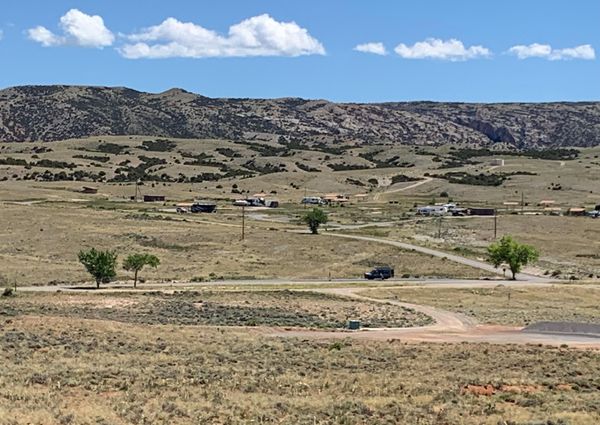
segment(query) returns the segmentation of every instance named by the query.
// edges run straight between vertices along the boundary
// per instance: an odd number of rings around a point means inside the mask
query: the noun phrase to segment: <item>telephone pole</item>
[[[141,179],[137,179],[135,182],[135,193],[134,198],[137,203],[138,199],[138,195],[141,200],[142,195],[141,191],[140,186],[142,183]]]
[[[308,197],[307,196],[307,189],[305,185],[304,192],[304,198]],[[307,206],[306,203],[303,203],[303,207],[305,210]]]
[[[438,234],[437,236],[439,240],[441,238],[441,234],[442,224],[443,215],[440,215],[438,223]]]
[[[497,238],[497,209],[494,209],[494,240],[498,239]]]
[[[522,190],[521,195],[521,214],[525,213],[524,212],[524,193]]]
[[[242,242],[245,238],[245,207],[243,204],[242,209],[242,223],[241,238]]]

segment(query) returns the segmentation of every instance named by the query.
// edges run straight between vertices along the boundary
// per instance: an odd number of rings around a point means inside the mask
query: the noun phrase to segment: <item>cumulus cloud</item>
[[[534,43],[527,45],[516,45],[510,48],[508,52],[515,55],[520,59],[535,58],[542,58],[550,60],[563,60],[576,59],[591,60],[595,59],[595,50],[590,44],[580,45],[572,48],[554,49],[551,45],[545,44]]]
[[[59,25],[63,34],[57,35],[45,27],[39,26],[32,28],[28,30],[28,35],[30,39],[39,43],[46,47],[60,46],[65,45],[72,45],[86,47],[102,48],[112,45],[115,39],[114,35],[105,25],[102,17],[97,15],[88,15],[76,9],[71,9],[65,15],[61,17]]]
[[[354,50],[359,52],[376,54],[379,55],[387,55],[387,51],[383,43],[379,42],[370,42],[368,43],[360,44],[354,47]]]
[[[217,57],[272,56],[296,56],[316,54],[325,55],[325,50],[323,45],[303,28],[294,22],[281,22],[277,21],[267,14],[252,17],[230,27],[226,36],[193,23],[180,21],[174,18],[168,18],[159,25],[146,28],[139,32],[126,36],[128,42],[118,49],[122,56],[130,59],[183,57],[192,58]]]
[[[28,30],[28,35],[30,39],[37,42],[41,44],[45,47],[57,46],[66,43],[66,39],[64,37],[60,37],[56,35],[46,28],[42,26],[38,26]]]
[[[454,39],[445,40],[429,38],[421,42],[417,42],[410,47],[402,43],[395,47],[395,52],[402,57],[406,59],[433,59],[455,61],[462,61],[482,57],[489,57],[491,53],[489,49],[479,45],[471,46],[467,48],[460,40]]]

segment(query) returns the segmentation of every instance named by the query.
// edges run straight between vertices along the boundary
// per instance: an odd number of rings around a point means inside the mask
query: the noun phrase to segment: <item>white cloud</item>
[[[28,35],[30,39],[37,42],[41,44],[45,47],[57,46],[66,43],[66,38],[57,36],[46,28],[42,26],[38,26],[28,30]]]
[[[354,50],[359,52],[376,54],[379,55],[387,55],[387,51],[383,43],[379,42],[370,42],[368,43],[360,44],[354,47]]]
[[[445,40],[429,38],[423,41],[418,42],[411,46],[400,44],[395,48],[395,52],[402,57],[406,59],[433,59],[455,61],[460,61],[482,57],[487,57],[491,55],[490,50],[480,45],[471,46],[466,48],[460,40],[454,39]]]
[[[91,47],[100,48],[112,45],[115,39],[114,35],[105,25],[102,17],[97,15],[88,15],[76,9],[71,9],[65,15],[60,18],[60,27],[63,33],[59,36],[41,25],[28,30],[28,34],[29,38],[47,47],[67,45],[74,45],[84,47]]]
[[[576,59],[591,60],[595,59],[595,50],[590,44],[575,46],[577,47],[558,49],[553,49],[551,45],[545,44],[534,43],[527,45],[517,45],[510,48],[508,52],[515,55],[520,59],[535,58],[542,58],[550,60],[561,60]]]
[[[129,59],[183,57],[193,58],[214,57],[273,56],[295,56],[315,54],[325,55],[325,50],[322,44],[305,30],[294,22],[280,22],[275,20],[267,14],[252,17],[230,27],[226,37],[196,24],[181,22],[174,18],[168,18],[160,24],[144,29],[140,32],[126,36],[130,42],[119,48],[119,52],[125,57]]]

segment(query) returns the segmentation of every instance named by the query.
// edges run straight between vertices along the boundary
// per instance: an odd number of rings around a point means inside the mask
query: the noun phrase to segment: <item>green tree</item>
[[[138,277],[138,273],[147,265],[151,267],[156,268],[160,264],[160,260],[155,256],[151,254],[130,254],[123,262],[123,268],[128,271],[134,271],[134,288],[136,288]]]
[[[312,234],[318,234],[318,229],[321,224],[327,223],[328,217],[326,212],[319,208],[314,208],[303,216],[302,221],[307,224]]]
[[[491,244],[488,248],[488,259],[496,268],[503,264],[507,264],[512,273],[512,279],[516,281],[516,274],[521,271],[522,267],[531,262],[536,261],[539,257],[539,253],[534,247],[517,242],[510,236],[506,235],[498,242]]]
[[[100,251],[93,248],[87,251],[80,251],[78,255],[79,262],[83,264],[88,272],[93,276],[96,282],[96,287],[99,288],[101,283],[107,283],[114,279],[116,275],[117,254],[113,251],[108,250],[104,251]]]

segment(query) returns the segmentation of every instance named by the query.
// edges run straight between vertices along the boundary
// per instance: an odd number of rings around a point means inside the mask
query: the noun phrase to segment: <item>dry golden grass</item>
[[[14,317],[1,322],[0,347],[4,359],[0,376],[0,424],[169,424],[228,423],[361,424],[365,423],[442,424],[556,424],[591,425],[600,422],[600,406],[598,402],[600,356],[597,352],[543,347],[459,344],[430,344],[408,345],[398,342],[367,342],[344,341],[336,343],[261,337],[259,331],[177,326],[144,326],[102,321],[45,317]],[[464,389],[469,385],[493,386],[493,395],[474,395]]]
[[[120,207],[112,204],[91,206],[74,203],[44,203],[31,205],[3,204],[2,211],[3,227],[0,231],[0,259],[3,264],[2,273],[11,282],[16,279],[19,285],[90,281],[84,269],[77,261],[78,250],[93,247],[116,250],[121,256],[134,252],[150,252],[162,259],[158,270],[149,269],[142,272],[142,278],[157,281],[230,278],[320,278],[357,277],[377,263],[389,263],[394,265],[398,274],[441,276],[480,276],[480,271],[441,260],[383,245],[358,241],[341,241],[336,238],[318,235],[287,233],[270,224],[249,223],[244,242],[240,241],[240,218],[237,212],[180,216],[166,213],[147,214],[143,211],[123,209],[101,209]],[[119,278],[128,279],[128,275],[120,269]]]
[[[540,252],[540,261],[534,266],[542,273],[559,272],[558,277],[567,278],[573,275],[579,278],[588,278],[600,275],[600,220],[582,217],[500,215],[497,221],[498,239],[504,235],[511,235],[520,241],[537,247]],[[416,243],[444,249],[450,252],[473,257],[485,258],[487,246],[493,242],[494,217],[449,217],[442,221],[442,238],[438,238],[439,219],[424,218],[385,230],[389,238],[411,239]]]
[[[462,313],[474,317],[480,322],[485,323],[523,326],[540,321],[562,321],[600,323],[600,289],[589,287],[570,287],[566,285],[558,285],[550,287],[532,288],[499,286],[493,289],[481,288],[465,289],[427,288],[375,289],[362,292],[370,297],[399,300],[412,303],[435,306],[448,310]]]

